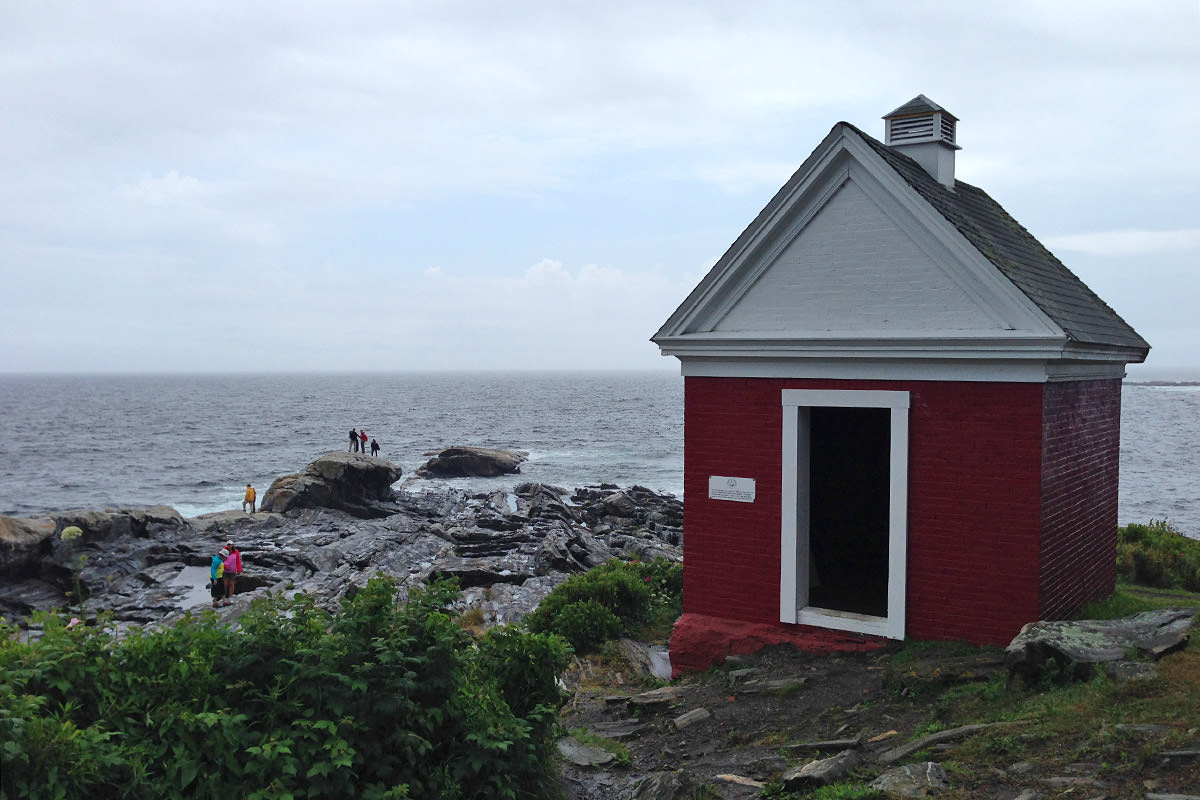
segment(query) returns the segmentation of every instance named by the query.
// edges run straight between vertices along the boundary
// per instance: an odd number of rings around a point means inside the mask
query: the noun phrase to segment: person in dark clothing
[[[359,440],[357,431],[352,428],[349,433],[350,443],[348,451],[358,452],[359,447]]]
[[[372,438],[370,443],[371,453],[372,456],[377,456],[380,449],[378,442],[373,438]]]

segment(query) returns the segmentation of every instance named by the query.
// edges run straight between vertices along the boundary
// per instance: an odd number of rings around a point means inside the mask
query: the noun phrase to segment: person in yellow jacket
[[[247,504],[249,505],[249,513],[255,513],[256,492],[252,485],[248,483],[246,489],[242,505],[243,507],[243,512],[245,512]]]

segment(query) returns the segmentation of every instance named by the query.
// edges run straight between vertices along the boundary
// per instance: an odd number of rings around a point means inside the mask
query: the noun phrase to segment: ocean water
[[[1150,384],[1126,382],[1122,395],[1119,519],[1122,524],[1166,519],[1176,529],[1191,537],[1200,539],[1200,382]]]
[[[450,485],[483,491],[530,480],[569,488],[606,482],[683,494],[683,381],[674,370],[644,372],[177,375],[0,376],[0,515],[24,515],[50,510],[167,504],[186,516],[239,508],[245,483],[253,483],[261,495],[277,476],[298,471],[322,453],[347,447],[349,428],[363,428],[382,445],[380,455],[402,466],[409,489]],[[1123,391],[1120,523],[1166,519],[1182,532],[1200,539],[1200,383],[1151,384],[1127,382]],[[414,480],[410,477],[431,452],[455,444],[522,450],[530,453],[521,475],[495,479]]]
[[[658,491],[682,494],[682,379],[674,371],[655,372],[195,375],[0,376],[0,515],[22,515],[47,510],[166,503],[185,516],[239,508],[247,481],[262,495],[277,476],[299,471],[328,450],[347,450],[349,428],[363,429],[380,443],[380,455],[402,467],[406,482],[433,451],[457,444],[527,451],[530,457],[519,475],[498,479],[413,480],[410,489],[451,485],[484,490],[531,480],[570,488],[597,483],[640,484]]]

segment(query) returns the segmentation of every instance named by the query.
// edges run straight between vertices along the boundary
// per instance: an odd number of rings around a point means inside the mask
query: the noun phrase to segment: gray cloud
[[[669,366],[645,340],[835,122],[844,119],[880,136],[880,115],[922,92],[960,116],[959,177],[987,189],[1156,346],[1152,359],[1189,360],[1196,327],[1161,323],[1197,293],[1200,161],[1193,134],[1200,126],[1200,12],[1192,1],[1125,6],[1077,2],[1004,4],[764,2],[743,3],[262,3],[6,4],[0,10],[0,276],[6,312],[0,316],[0,370],[314,369]]]

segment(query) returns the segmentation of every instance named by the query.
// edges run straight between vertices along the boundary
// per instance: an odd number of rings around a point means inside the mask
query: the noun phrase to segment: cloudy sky
[[[882,115],[922,92],[959,117],[958,177],[985,189],[1152,343],[1149,369],[1200,367],[1200,4],[1196,0],[992,2],[615,1],[70,3],[43,0],[0,4],[0,371],[225,371],[624,368],[677,368],[647,340],[835,123],[843,119],[882,139]]]

